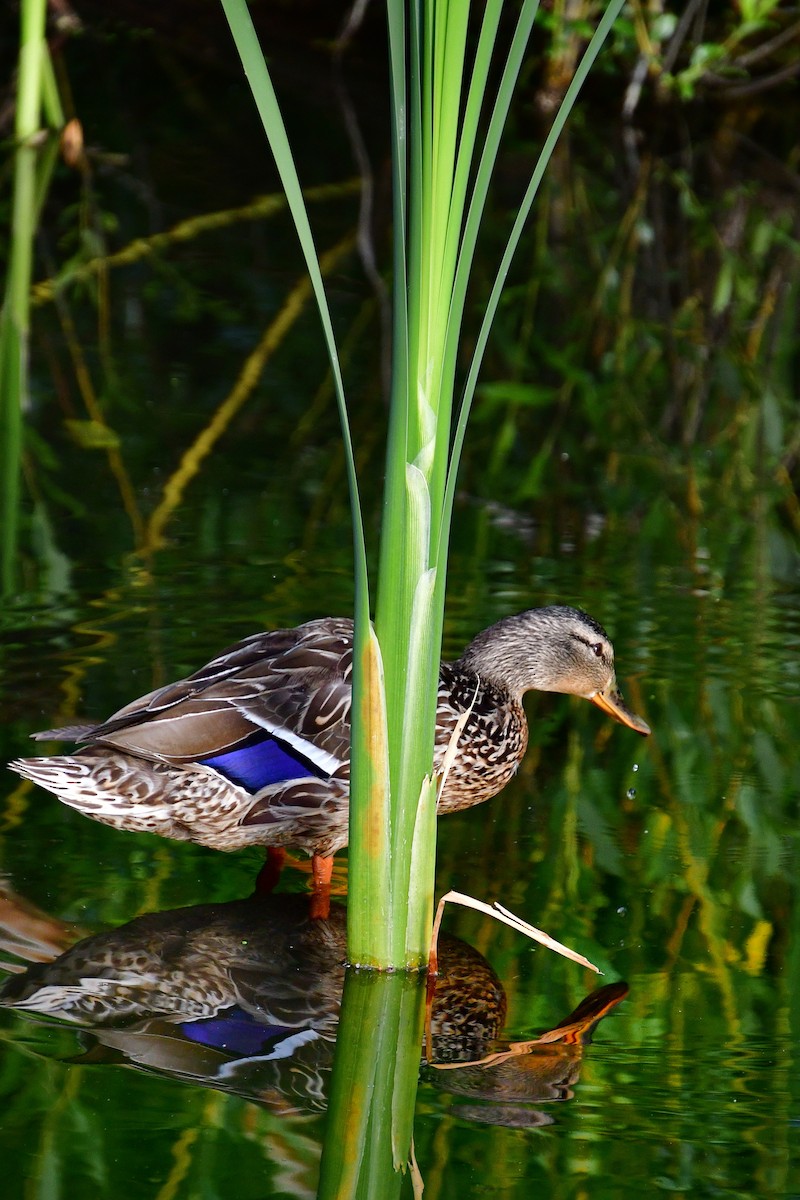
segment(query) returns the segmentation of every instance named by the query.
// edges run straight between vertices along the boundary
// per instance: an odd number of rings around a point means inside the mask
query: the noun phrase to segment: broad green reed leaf
[[[354,692],[354,706],[361,706],[357,716],[366,741],[368,754],[352,763],[353,774],[358,776],[356,785],[367,802],[351,813],[350,854],[359,867],[349,873],[348,944],[352,961],[361,966],[382,966],[392,955],[391,935],[392,893],[391,819],[384,676],[380,645],[370,625],[366,647],[354,647],[354,668],[358,667],[363,684],[359,692]]]
[[[409,921],[406,948],[406,961],[411,963],[417,960],[417,948],[421,940],[429,938],[433,917],[433,897],[426,881],[435,873],[436,857],[436,804],[439,788],[438,777],[426,777],[422,784],[416,816],[412,843],[409,876],[409,891],[431,899],[429,903],[417,906],[416,919],[419,924],[416,930]]]

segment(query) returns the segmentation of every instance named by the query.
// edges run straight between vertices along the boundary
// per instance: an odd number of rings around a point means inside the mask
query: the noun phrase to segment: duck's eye
[[[603,644],[598,642],[599,643],[592,644],[591,648],[596,656],[602,659],[604,650]]]

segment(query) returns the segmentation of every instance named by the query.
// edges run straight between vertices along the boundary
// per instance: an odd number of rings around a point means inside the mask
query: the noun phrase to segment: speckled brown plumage
[[[16,760],[11,768],[53,792],[67,804],[115,828],[150,832],[223,850],[235,850],[251,845],[294,846],[326,859],[347,844],[352,650],[352,622],[342,618],[323,618],[292,629],[257,634],[233,646],[191,676],[133,701],[101,724],[46,731],[37,737],[81,741],[87,746],[74,754]],[[440,813],[454,812],[492,798],[508,783],[525,753],[528,732],[521,696],[531,688],[581,695],[639,733],[650,729],[624,705],[616,685],[612,646],[600,625],[577,609],[553,606],[507,617],[477,636],[457,662],[441,664],[434,769],[440,774],[450,737],[460,717],[471,708],[438,804]]]

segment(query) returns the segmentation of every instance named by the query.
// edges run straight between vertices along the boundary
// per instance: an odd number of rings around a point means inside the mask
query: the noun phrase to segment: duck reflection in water
[[[469,1098],[480,1103],[459,1104],[455,1111],[462,1118],[487,1124],[528,1128],[552,1123],[553,1117],[532,1107],[532,1102],[563,1101],[573,1099],[572,1087],[579,1079],[584,1049],[590,1042],[596,1026],[628,993],[628,984],[619,981],[597,989],[583,1000],[570,1015],[557,1025],[534,1039],[516,1042],[494,1043],[477,1061],[465,1062],[462,1058],[455,1062],[432,1061],[426,1067],[425,1076],[430,1082],[456,1095]]]
[[[283,895],[146,914],[114,931],[87,938],[48,963],[32,965],[0,987],[0,1005],[77,1025],[90,1041],[77,1063],[123,1062],[153,1072],[238,1094],[287,1114],[325,1110],[345,974],[346,912],[333,904],[328,920],[311,919],[304,896]],[[485,1103],[470,1116],[488,1123],[530,1125],[542,1123],[542,1116],[530,1108],[531,1102],[567,1098],[579,1073],[583,1050],[596,1023],[628,992],[625,984],[612,984],[589,996],[567,1020],[531,1043],[498,1043],[506,1012],[506,993],[492,968],[478,951],[454,936],[439,939],[439,976],[431,1004],[426,1075],[438,1088]]]

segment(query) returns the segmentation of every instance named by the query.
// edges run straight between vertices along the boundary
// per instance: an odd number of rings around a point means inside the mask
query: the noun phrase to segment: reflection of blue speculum
[[[311,919],[303,896],[283,896],[186,908],[144,915],[116,930],[85,939],[48,964],[36,964],[8,980],[0,992],[0,1004],[22,1011],[61,1018],[91,1034],[90,1061],[126,1062],[177,1077],[301,1111],[325,1107],[345,974],[345,909],[335,904],[327,921]],[[505,992],[493,969],[480,953],[458,938],[440,938],[440,973],[431,1003],[431,1048],[424,1055],[435,1070],[432,1081],[445,1090],[505,1103],[512,1095],[519,1102],[544,1098],[538,1082],[560,1072],[576,1078],[583,1047],[596,1023],[627,993],[624,983],[600,989],[554,1030],[529,1043],[498,1043],[506,1012]]]

